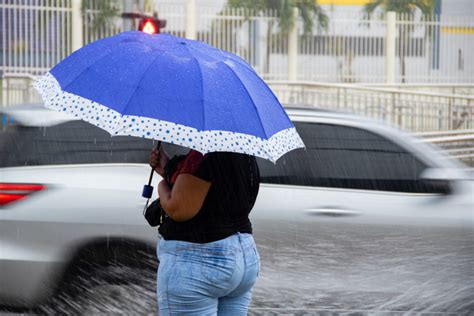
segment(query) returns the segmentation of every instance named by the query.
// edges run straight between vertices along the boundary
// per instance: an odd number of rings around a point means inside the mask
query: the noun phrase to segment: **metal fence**
[[[70,39],[71,27],[71,0],[3,0],[0,4],[0,71],[4,73],[27,74],[37,75],[45,72],[71,52],[71,43]]]
[[[347,84],[338,84],[305,82],[267,81],[281,103],[291,105],[299,105],[324,108],[339,111],[351,112],[381,120],[411,131],[418,132],[474,129],[474,96],[424,92],[385,88],[366,87]],[[4,106],[19,103],[30,103],[41,102],[41,99],[31,86],[34,76],[17,75],[4,78],[3,83],[3,89],[2,102]]]
[[[270,82],[271,86],[282,102],[288,104],[305,105],[309,107],[318,106],[334,110],[353,112],[379,119],[398,125],[406,129],[417,131],[417,135],[422,137],[424,141],[435,144],[444,150],[451,158],[459,160],[474,168],[474,112],[473,108],[474,98],[467,96],[406,91],[400,91],[395,89],[367,88],[344,84],[290,84],[286,82]],[[20,102],[27,103],[35,103],[42,102],[40,97],[33,89],[31,84],[35,77],[29,76],[10,76],[2,83],[10,89],[3,89],[6,93],[2,96],[5,104],[12,104]]]
[[[397,56],[399,60],[397,70],[400,82],[473,82],[474,72],[474,17],[455,17],[443,16],[421,17],[405,14],[399,14],[397,21]]]
[[[469,83],[462,84],[444,83],[422,84],[411,84],[407,83],[403,84],[386,84],[369,83],[360,85],[368,87],[380,88],[397,89],[408,90],[418,92],[427,92],[425,91],[436,93],[449,94],[470,95],[474,95],[474,84],[467,84]]]
[[[303,80],[350,83],[380,83],[385,81],[387,72],[385,62],[387,57],[386,46],[387,19],[381,15],[369,20],[361,13],[329,12],[329,24],[327,29],[315,27],[312,34],[304,34],[302,20],[295,22],[295,32],[282,33],[279,27],[277,12],[270,10],[256,12],[240,9],[224,9],[216,12],[215,7],[197,6],[195,0],[187,0],[195,6],[179,4],[156,4],[160,17],[168,21],[165,31],[181,36],[190,35],[217,47],[231,51],[243,57],[267,80]],[[395,27],[395,82],[420,83],[474,83],[474,17],[436,17],[428,18],[417,15],[398,15]],[[0,5],[0,71],[4,73],[24,73],[36,75],[46,71],[73,50],[72,38],[75,32],[72,18],[75,13],[73,4],[80,0],[1,0]],[[121,18],[110,19],[105,22],[99,18],[104,5],[111,1],[89,0],[81,13],[82,23],[79,27],[83,44],[122,31]],[[118,14],[122,10],[120,0],[111,4],[116,7]],[[290,77],[294,65],[296,78]],[[296,55],[290,54],[295,49]]]
[[[265,79],[276,80],[290,80],[290,65],[295,62],[297,79],[324,82],[363,83],[374,83],[386,81],[387,35],[387,18],[383,15],[368,19],[363,13],[345,12],[329,12],[329,24],[326,29],[315,26],[312,34],[304,34],[304,27],[300,18],[295,24],[297,40],[291,41],[291,31],[287,34],[283,34],[279,27],[279,20],[276,11],[264,10],[257,12],[241,9],[226,9],[216,12],[215,8],[199,6],[192,12],[183,5],[158,5],[160,16],[168,20],[167,31],[177,35],[187,35],[188,23],[196,23],[193,36],[214,46],[231,51],[245,58]],[[408,15],[399,14],[394,21],[394,28],[396,32],[393,37],[395,49],[394,56],[396,60],[393,65],[395,74],[394,82],[403,83],[467,83],[474,82],[474,17],[460,17]],[[290,55],[291,44],[296,43],[297,56],[293,61]],[[188,20],[190,15],[195,16],[196,22]]]
[[[0,99],[0,105],[3,107],[17,104],[26,103],[38,103],[42,102],[40,97],[32,87],[32,83],[35,78],[34,76],[26,74],[22,74],[20,75],[10,75],[5,77],[1,80]]]
[[[73,27],[72,19],[73,11],[72,0],[1,0],[0,5],[0,73],[14,76],[21,74],[38,75],[43,74],[73,51],[73,45],[72,41]],[[87,7],[78,7],[83,22],[81,26],[83,44],[118,33],[122,30],[121,20],[118,16],[109,20],[105,23],[99,19],[101,9],[107,1],[87,1]],[[121,12],[120,2],[111,2],[116,8],[117,13]]]
[[[409,130],[418,132],[425,131],[440,131],[460,129],[474,129],[474,96],[467,96],[436,93],[418,92],[407,90],[365,87],[346,84],[337,84],[305,82],[268,81],[269,85],[283,104],[295,104],[313,106],[335,110],[347,111],[382,120]]]
[[[82,8],[83,28],[83,35],[84,44],[92,42],[101,38],[107,37],[122,32],[122,21],[119,15],[123,10],[122,1],[99,1],[90,1],[86,2],[87,6]],[[106,9],[116,11],[116,16],[108,19],[106,23],[101,17],[100,11]]]
[[[444,152],[454,159],[457,159],[463,162],[472,168],[474,168],[474,128],[469,130],[446,131],[440,132],[436,132],[418,133],[417,136],[420,136],[425,141],[436,145],[444,149]]]

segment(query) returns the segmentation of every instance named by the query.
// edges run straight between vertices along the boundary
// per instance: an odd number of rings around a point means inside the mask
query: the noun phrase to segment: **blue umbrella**
[[[304,145],[283,108],[268,86],[243,59],[226,51],[214,48],[200,41],[189,40],[166,34],[151,35],[136,31],[130,31],[96,41],[76,51],[53,68],[35,83],[35,87],[41,94],[47,107],[73,115],[108,131],[112,136],[121,135],[143,137],[181,145],[202,152],[226,151],[250,154],[274,161],[287,152]]]

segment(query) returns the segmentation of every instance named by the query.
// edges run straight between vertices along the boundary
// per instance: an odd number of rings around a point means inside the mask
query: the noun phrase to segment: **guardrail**
[[[416,132],[453,130],[474,128],[474,96],[425,92],[397,89],[368,87],[350,84],[338,84],[295,81],[267,81],[270,86],[282,103],[287,104],[307,105],[330,109],[357,113],[394,124],[411,131]],[[30,75],[4,74],[2,82],[2,96],[1,104],[6,107],[13,104],[41,102],[40,98],[31,86],[35,77]]]
[[[27,103],[37,103],[42,102],[39,95],[32,86],[32,84],[35,78],[33,75],[25,74],[4,74],[0,79],[1,86],[0,89],[0,106],[8,106],[16,104]]]
[[[385,120],[411,130],[428,142],[436,144],[445,150],[451,157],[461,160],[474,168],[474,97],[470,96],[411,91],[396,89],[386,89],[344,84],[268,81],[269,84],[282,103],[317,106],[330,109],[349,111]],[[35,77],[30,75],[22,75],[6,74],[3,79],[2,107],[20,103],[31,103],[42,102],[40,97],[34,90],[31,85]]]
[[[474,168],[474,129],[470,129],[466,130],[446,131],[437,132],[416,133],[416,135],[422,137],[424,141],[435,144],[439,146],[444,149],[447,154],[452,158],[458,159],[462,161],[468,165]]]
[[[318,83],[302,81],[271,81],[266,81],[282,103],[289,104],[310,105],[328,109],[348,111],[383,120],[414,132],[433,131],[438,131],[474,128],[474,96],[453,94],[436,93],[397,89],[368,87],[357,85],[345,84]]]
[[[361,86],[373,88],[384,88],[393,89],[408,90],[418,92],[429,92],[433,93],[454,94],[459,95],[474,96],[474,83],[428,83],[424,84],[416,83],[392,84],[382,83],[365,83],[363,84],[358,84]]]

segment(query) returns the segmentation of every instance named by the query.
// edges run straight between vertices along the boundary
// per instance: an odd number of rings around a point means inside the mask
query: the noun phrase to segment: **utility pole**
[[[123,0],[123,12],[134,12],[135,10],[133,0]],[[129,31],[134,29],[133,21],[130,19],[124,19],[126,18],[122,19],[122,25],[123,31]]]

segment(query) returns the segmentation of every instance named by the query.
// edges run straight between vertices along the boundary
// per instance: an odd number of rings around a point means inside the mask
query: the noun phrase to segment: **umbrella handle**
[[[153,176],[154,171],[152,168],[149,180],[148,185],[144,185],[142,193],[142,197],[147,198],[151,198],[153,190],[154,189],[152,185],[151,187],[151,183]]]
[[[151,186],[152,179],[154,174],[154,168],[150,168],[152,169],[150,174],[149,181],[147,185],[144,185],[142,193],[142,197],[150,199],[152,195],[153,190],[153,186]],[[159,151],[161,145],[161,141],[159,141],[156,148]]]

